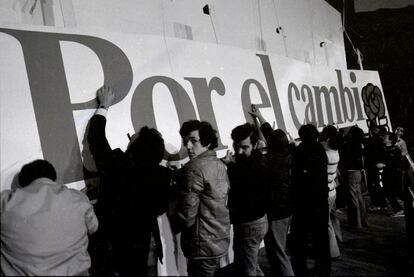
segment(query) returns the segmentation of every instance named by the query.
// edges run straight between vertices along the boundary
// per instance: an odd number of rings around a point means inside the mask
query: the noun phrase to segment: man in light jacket
[[[88,243],[88,235],[94,233],[98,227],[98,221],[91,204],[85,194],[76,190],[68,188],[55,182],[56,174],[54,167],[48,162],[44,160],[37,160],[23,166],[19,175],[19,187],[14,190],[1,192],[1,275],[14,276],[26,276],[31,275],[44,276],[48,275],[67,276],[86,276],[91,265],[91,260],[87,251]]]
[[[187,268],[189,276],[214,276],[227,257],[230,240],[230,221],[227,203],[229,188],[229,182],[225,166],[222,161],[218,159],[213,149],[217,147],[217,138],[214,130],[208,122],[201,122],[197,120],[191,120],[183,123],[180,133],[189,156],[190,160],[183,168],[179,200],[178,201],[177,213],[182,225],[181,243],[184,254],[188,260]]]

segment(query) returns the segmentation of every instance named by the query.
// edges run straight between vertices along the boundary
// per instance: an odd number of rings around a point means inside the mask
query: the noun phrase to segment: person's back
[[[340,154],[341,160],[339,165],[341,169],[342,170],[346,171],[347,170],[361,170],[363,167],[363,159],[362,154],[363,150],[362,145],[362,136],[363,134],[361,134],[359,139],[355,139],[350,137],[348,137],[344,144],[344,146],[342,150],[341,148]],[[362,133],[362,129],[361,132]]]
[[[287,217],[291,216],[292,200],[291,183],[290,176],[292,157],[290,153],[286,153],[285,155],[281,154],[267,154],[267,159],[269,174],[270,194],[271,202],[272,206],[270,207],[268,216],[271,218],[278,219]]]
[[[56,183],[48,178],[37,178],[28,185],[11,192],[4,192],[1,196],[1,239],[2,243],[1,252],[1,270],[4,275],[87,275],[91,262],[87,249],[88,243],[88,234],[95,232],[98,226],[98,222],[88,198],[80,192]]]
[[[103,274],[107,271],[126,276],[137,274],[142,275],[148,274],[148,259],[151,249],[161,262],[163,257],[161,239],[157,221],[157,217],[165,212],[168,206],[171,175],[171,170],[160,165],[165,149],[164,141],[161,134],[155,129],[144,126],[135,134],[131,137],[126,152],[122,151],[118,148],[113,150],[109,144],[105,134],[107,110],[112,104],[114,98],[114,94],[111,88],[104,86],[97,93],[100,106],[90,120],[88,134],[89,149],[93,157],[97,167],[100,179],[98,203],[98,216],[102,223],[99,234],[97,256]],[[155,242],[155,250],[150,248],[152,237]]]
[[[377,135],[372,136],[374,137],[369,138],[366,144],[365,151],[366,160],[365,160],[367,168],[375,168],[376,164],[381,163],[383,163],[385,154],[385,148],[382,141],[382,137],[381,137]]]
[[[267,143],[267,151],[266,155],[267,169],[266,175],[268,184],[267,203],[267,217],[269,225],[268,230],[264,238],[267,258],[271,267],[271,274],[278,276],[293,276],[294,274],[290,260],[286,252],[287,237],[292,213],[292,200],[291,171],[292,157],[291,153],[295,146],[289,143],[288,137],[284,131],[280,129],[274,130],[265,120],[255,105],[252,105],[252,109],[249,113],[253,118],[255,122],[259,121],[262,134]]]
[[[292,248],[292,264],[295,275],[302,276],[307,274],[307,260],[308,237],[310,233],[315,251],[315,268],[317,276],[329,276],[330,272],[330,257],[328,231],[329,208],[328,205],[328,188],[327,157],[324,148],[317,140],[318,132],[315,126],[308,124],[303,126],[299,130],[299,135],[302,141],[295,151],[292,162],[292,177],[293,207],[293,212],[291,226]]]
[[[273,130],[269,123],[265,121],[259,110],[255,105],[252,105],[252,111],[250,113],[254,118],[258,118],[260,124],[260,130],[267,142],[267,151],[266,156],[268,187],[269,190],[267,215],[269,220],[275,220],[284,219],[290,217],[292,212],[292,193],[291,180],[292,154],[296,147],[294,143],[290,142],[285,132],[281,129]],[[285,276],[288,272],[284,272]]]
[[[316,141],[314,142],[302,142],[297,148],[293,156],[292,169],[292,184],[295,207],[301,209],[304,207],[315,207],[327,204],[327,195],[328,191],[327,182],[327,159],[325,151],[322,145]]]
[[[384,168],[384,175],[386,171],[391,171],[393,172],[401,170],[402,164],[402,157],[400,148],[397,145],[393,144],[392,145],[388,145],[385,149],[385,153],[384,162],[386,166]]]
[[[266,160],[259,150],[255,149],[249,158],[244,162],[240,162],[230,163],[227,165],[228,173],[231,185],[231,189],[229,195],[229,205],[231,221],[233,224],[246,222],[259,219],[265,215],[266,211],[266,193],[267,191],[265,177],[266,179]]]
[[[371,128],[372,137],[367,140],[364,151],[365,159],[365,167],[367,171],[368,176],[368,190],[370,195],[371,203],[370,201],[371,206],[367,210],[373,211],[382,210],[386,210],[387,205],[382,186],[382,172],[384,165],[385,152],[385,148],[383,144],[383,137],[386,133],[386,129],[382,126],[381,127],[375,126]]]
[[[363,161],[363,147],[362,143],[363,139],[363,130],[356,126],[352,126],[346,138],[344,146],[340,152],[341,159],[339,164],[342,171],[343,179],[346,185],[345,188],[348,194],[347,201],[347,209],[348,225],[360,228],[368,225],[365,201],[362,195],[362,189],[361,189],[364,171],[360,171],[364,168]],[[366,182],[365,177],[363,182]]]
[[[271,266],[272,274],[278,276],[292,276],[294,275],[290,259],[286,252],[287,237],[292,213],[291,169],[292,157],[289,146],[288,138],[283,130],[278,129],[273,131],[266,137],[268,145],[268,151],[266,155],[268,166],[268,173],[269,191],[268,195],[269,201],[267,212],[269,223],[269,229],[265,237],[266,254]]]

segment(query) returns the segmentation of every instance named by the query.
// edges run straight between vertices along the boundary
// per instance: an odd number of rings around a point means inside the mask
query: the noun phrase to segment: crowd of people
[[[356,126],[351,127],[345,135],[333,126],[325,126],[320,134],[313,124],[305,124],[298,130],[300,142],[293,140],[288,133],[280,129],[274,130],[253,104],[250,113],[255,124],[246,123],[235,127],[231,133],[234,153],[229,152],[220,160],[214,150],[218,144],[217,134],[210,123],[193,119],[185,122],[179,131],[190,160],[179,170],[160,166],[165,151],[164,140],[156,129],[145,127],[131,137],[126,151],[111,148],[106,138],[105,129],[107,112],[115,98],[111,88],[105,86],[97,92],[99,107],[90,120],[87,138],[100,178],[98,201],[92,206],[85,194],[56,183],[56,171],[46,160],[37,160],[24,166],[18,176],[19,187],[1,193],[1,275],[88,275],[91,263],[99,264],[101,268],[98,273],[112,276],[157,275],[156,266],[149,264],[149,256],[154,256],[163,263],[163,249],[157,217],[167,212],[172,232],[176,234],[181,233],[181,248],[187,260],[188,276],[212,276],[229,263],[228,254],[231,238],[233,242],[235,276],[264,276],[258,262],[260,245],[263,241],[273,276],[309,276],[330,276],[331,261],[340,258],[339,242],[342,238],[336,204],[340,195],[347,208],[347,224],[356,228],[368,227],[367,209],[374,211],[386,209],[389,202],[394,217],[405,215],[400,199],[404,200],[407,216],[413,215],[413,171],[405,143],[401,137],[403,130],[397,127],[395,135],[382,127],[372,126],[370,138],[365,139],[363,130]],[[97,251],[92,260],[88,252],[88,236],[94,233]],[[371,206],[367,208],[364,183],[368,188]],[[315,261],[314,268],[308,269],[309,252]],[[407,234],[414,227],[407,219]],[[286,248],[289,236],[289,253]],[[337,191],[339,184],[344,188]],[[412,246],[413,238],[409,237]]]

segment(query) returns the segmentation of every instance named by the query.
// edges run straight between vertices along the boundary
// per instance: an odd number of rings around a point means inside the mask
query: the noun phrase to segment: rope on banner
[[[168,60],[170,68],[173,77],[174,76],[175,76],[171,60],[170,52],[168,46],[166,39],[165,22],[165,13],[164,4],[164,0],[161,0],[161,6],[162,16],[163,34],[163,38],[167,53]]]
[[[259,48],[260,46],[261,50],[266,51],[263,38],[263,33],[262,22],[262,18],[260,4],[260,0],[257,1],[258,7],[259,24],[260,35]]]
[[[203,8],[203,13],[208,15],[209,16],[212,27],[216,42],[217,45],[218,43],[218,39],[214,23],[210,10],[212,10],[208,4],[206,4]]]
[[[345,8],[345,0],[343,0],[343,4],[342,21],[342,26],[343,32],[344,32],[346,37],[350,43],[354,51],[358,58],[357,62],[358,62],[359,65],[361,70],[363,70],[363,64],[362,66],[363,56],[359,49],[355,47],[346,29],[345,24],[345,13],[346,15]]]
[[[34,10],[38,2],[38,0],[35,0],[29,12],[32,16],[34,11]]]
[[[62,5],[62,1],[59,0],[59,5],[63,21],[63,26],[66,27],[67,27],[65,15],[64,9]]]
[[[277,25],[276,31],[279,35],[280,32],[282,35],[283,42],[285,51],[285,56],[288,57],[288,53],[287,49],[286,38],[283,28],[280,25],[279,16],[278,18],[277,10],[275,2],[277,0],[273,0],[272,2],[273,4],[275,16],[277,23],[278,27]]]

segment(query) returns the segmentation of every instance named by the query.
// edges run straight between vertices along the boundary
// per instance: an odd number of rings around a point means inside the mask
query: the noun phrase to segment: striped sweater
[[[327,167],[328,179],[328,186],[330,191],[334,189],[335,189],[335,179],[337,175],[337,167],[340,159],[339,154],[337,150],[333,150],[328,147],[324,147],[327,155],[328,163]]]

